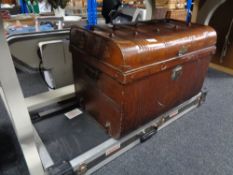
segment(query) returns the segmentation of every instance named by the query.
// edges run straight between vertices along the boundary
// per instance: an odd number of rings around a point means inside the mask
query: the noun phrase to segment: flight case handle
[[[138,135],[140,139],[141,144],[142,143],[148,140],[154,135],[157,133],[158,127],[154,126],[152,126],[146,129]]]

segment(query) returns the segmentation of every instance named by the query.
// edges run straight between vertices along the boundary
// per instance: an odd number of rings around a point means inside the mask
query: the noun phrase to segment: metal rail
[[[76,96],[75,95],[74,85],[70,85],[65,87],[64,87],[56,90],[43,93],[36,95],[31,97],[25,98],[25,102],[29,111],[30,112],[47,106],[55,103],[67,100]]]
[[[95,171],[108,163],[127,151],[134,147],[142,142],[138,136],[142,133],[146,133],[146,129],[147,129],[153,126],[157,126],[159,131],[184,115],[189,112],[196,108],[200,105],[205,101],[206,92],[202,92],[175,108],[171,110],[145,125],[119,140],[112,139],[112,138],[108,140],[94,148],[77,157],[70,161],[70,165],[72,166],[74,172],[76,172],[81,175],[81,174],[90,175]],[[128,145],[124,146],[126,142]]]
[[[10,118],[16,134],[18,140],[24,157],[30,174],[33,175],[43,175],[44,173],[43,167],[40,158],[36,145],[34,137],[33,128],[31,121],[24,99],[23,95],[16,73],[9,49],[9,48],[4,37],[3,21],[0,16],[0,54],[1,52],[0,61],[1,59],[0,68],[0,82],[4,94],[4,98],[7,106]]]
[[[214,13],[222,4],[226,2],[226,0],[207,0],[203,6],[200,10],[198,14],[197,21],[198,23],[208,25]]]

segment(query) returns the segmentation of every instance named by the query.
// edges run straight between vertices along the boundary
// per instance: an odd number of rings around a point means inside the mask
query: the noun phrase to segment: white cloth
[[[40,13],[52,12],[51,11],[51,6],[46,0],[42,0],[44,1],[39,2],[39,9]]]

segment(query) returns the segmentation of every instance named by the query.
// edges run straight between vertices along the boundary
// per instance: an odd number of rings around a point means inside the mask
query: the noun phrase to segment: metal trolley
[[[35,175],[41,175],[46,174],[51,175],[60,174],[58,175],[67,174],[90,174],[122,154],[139,144],[144,142],[149,139],[160,130],[193,109],[201,105],[205,100],[206,92],[201,92],[194,97],[177,107],[160,116],[154,120],[119,140],[112,139],[105,133],[104,129],[99,126],[97,122],[93,119],[84,111],[82,115],[73,120],[69,120],[64,117],[64,111],[77,107],[75,96],[74,85],[72,85],[26,98],[24,98],[16,73],[9,49],[3,34],[3,24],[0,18],[0,51],[1,55],[0,72],[0,93],[7,110],[25,161],[30,174]]]

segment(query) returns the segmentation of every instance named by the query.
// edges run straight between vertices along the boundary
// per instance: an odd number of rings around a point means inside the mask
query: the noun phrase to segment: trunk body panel
[[[81,85],[82,90],[77,92],[77,96],[80,101],[81,98],[84,107],[108,132],[112,137],[117,138],[121,137],[172,108],[184,102],[194,96],[198,94],[201,90],[210,59],[215,52],[216,33],[213,29],[205,26],[195,25],[188,27],[184,23],[176,21],[168,22],[150,22],[137,23],[136,27],[132,25],[124,25],[116,26],[113,34],[108,31],[113,30],[106,27],[97,27],[92,31],[87,31],[83,29],[75,27],[71,29],[71,43],[70,48],[73,55],[75,83]],[[172,28],[175,23],[176,27],[177,32]],[[138,32],[131,35],[132,31]],[[155,30],[159,30],[157,35]],[[92,45],[89,44],[92,39]],[[86,45],[90,46],[89,50]]]

